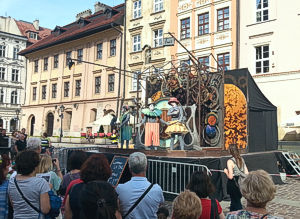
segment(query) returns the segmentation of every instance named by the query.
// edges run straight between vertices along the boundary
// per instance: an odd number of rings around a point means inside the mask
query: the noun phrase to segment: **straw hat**
[[[178,102],[177,98],[173,97],[172,96],[168,102],[168,103],[170,106],[172,102],[174,102],[178,104],[179,104],[179,100]]]

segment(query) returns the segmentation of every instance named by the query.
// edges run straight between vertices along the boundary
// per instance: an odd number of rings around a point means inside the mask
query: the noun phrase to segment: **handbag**
[[[128,211],[122,218],[123,219],[125,219],[134,209],[146,195],[151,189],[152,188],[154,184],[152,182],[151,184],[147,189],[139,198],[131,207]]]
[[[54,218],[58,216],[59,216],[60,211],[61,203],[62,202],[60,197],[56,196],[53,192],[54,191],[49,191],[48,193],[50,202],[50,206],[51,206],[49,213],[45,215],[45,218],[48,219]],[[30,202],[24,195],[20,189],[16,180],[16,176],[14,179],[14,182],[18,191],[26,203],[33,209],[40,214],[43,214],[40,210],[30,203]]]
[[[246,178],[246,174],[239,168],[235,160],[233,159],[231,159],[234,163],[236,166],[238,170],[238,174],[239,174],[238,176],[234,176],[233,179],[235,183],[235,184],[239,189],[240,187],[240,186],[245,178]],[[244,162],[243,160],[243,164],[244,166]]]

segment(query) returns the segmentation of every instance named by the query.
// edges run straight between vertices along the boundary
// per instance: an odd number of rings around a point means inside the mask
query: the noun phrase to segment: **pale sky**
[[[0,16],[9,16],[14,18],[17,20],[22,20],[32,22],[36,19],[39,19],[40,26],[52,29],[54,29],[56,25],[62,26],[75,21],[76,14],[88,9],[91,9],[94,14],[94,5],[97,0],[0,0]],[[124,3],[124,0],[100,0],[100,2],[108,5],[113,6]]]

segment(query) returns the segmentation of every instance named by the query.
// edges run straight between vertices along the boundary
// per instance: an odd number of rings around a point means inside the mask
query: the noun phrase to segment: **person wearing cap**
[[[166,134],[171,135],[171,138],[170,149],[173,150],[174,142],[176,136],[177,134],[180,146],[181,151],[182,150],[184,150],[184,145],[183,134],[184,134],[188,133],[188,129],[186,127],[183,123],[184,119],[184,112],[182,106],[179,105],[179,101],[175,97],[171,97],[168,103],[171,107],[168,111],[167,115],[172,117],[170,124],[165,131]]]
[[[150,148],[153,149],[160,146],[160,136],[159,121],[166,125],[168,125],[168,123],[164,121],[164,120],[160,118],[162,111],[159,109],[155,108],[155,103],[154,103],[151,98],[148,104],[148,108],[146,108],[142,110],[142,114],[144,114],[144,117],[142,121],[138,126],[140,126],[145,123],[145,146]]]
[[[129,107],[125,105],[122,107],[122,110],[120,118],[120,133],[121,147],[123,150],[124,142],[125,140],[126,142],[126,149],[130,148],[129,147],[129,142],[131,138],[132,134],[132,129],[129,125],[130,118]]]

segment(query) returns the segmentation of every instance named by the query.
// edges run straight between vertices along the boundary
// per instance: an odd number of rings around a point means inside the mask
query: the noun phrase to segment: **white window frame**
[[[14,60],[18,60],[19,59],[19,55],[18,54],[20,50],[18,49],[20,48],[14,47],[13,50],[13,58]]]
[[[135,35],[132,37],[132,40],[133,52],[137,52],[141,51],[141,35],[139,34]]]
[[[162,29],[157,29],[153,31],[153,47],[159,47],[163,46],[163,29],[161,28]]]
[[[0,67],[0,80],[5,80],[5,76],[6,68],[4,67]]]
[[[3,89],[0,89],[0,103],[4,103],[5,102],[5,98],[4,91]]]
[[[138,75],[142,73],[140,72],[142,71],[138,70],[134,72],[132,80],[132,85],[131,89],[132,87],[132,91],[137,91],[138,88],[140,91],[141,88],[140,83],[138,87],[137,81]]]
[[[255,4],[256,12],[255,16],[256,18],[256,22],[261,22],[270,20],[269,19],[269,0],[256,0],[256,6]],[[264,19],[264,14],[265,10],[267,13],[267,19]],[[258,1],[260,1],[260,8],[258,8]],[[258,14],[260,14],[260,18],[258,21]],[[265,6],[264,8],[264,4],[267,4],[266,8]]]
[[[6,45],[0,45],[0,55],[1,53],[0,57],[6,57]]]
[[[133,4],[133,19],[136,19],[141,17],[141,0],[136,0],[138,1],[134,1]]]
[[[154,4],[153,9],[154,13],[159,12],[164,10],[164,0],[153,0]]]
[[[38,34],[34,32],[29,32],[29,38],[37,40],[38,39],[37,35],[38,37]]]
[[[270,71],[270,45],[268,44],[263,44],[265,45],[256,46],[255,49],[255,73],[258,74],[269,73]],[[257,55],[257,48],[261,48],[261,58],[258,58]],[[268,47],[268,57],[265,57],[264,59],[264,53],[266,53],[266,50],[265,52],[264,47],[268,46],[266,47]],[[257,63],[260,63],[260,66],[261,72],[257,72]],[[268,71],[264,71],[264,67],[268,67]],[[264,65],[267,60],[268,62],[268,66],[266,66]]]
[[[18,92],[16,91],[12,91],[11,94],[11,104],[18,104]]]
[[[12,69],[11,81],[16,82],[20,81],[19,80],[19,70],[17,69]]]

